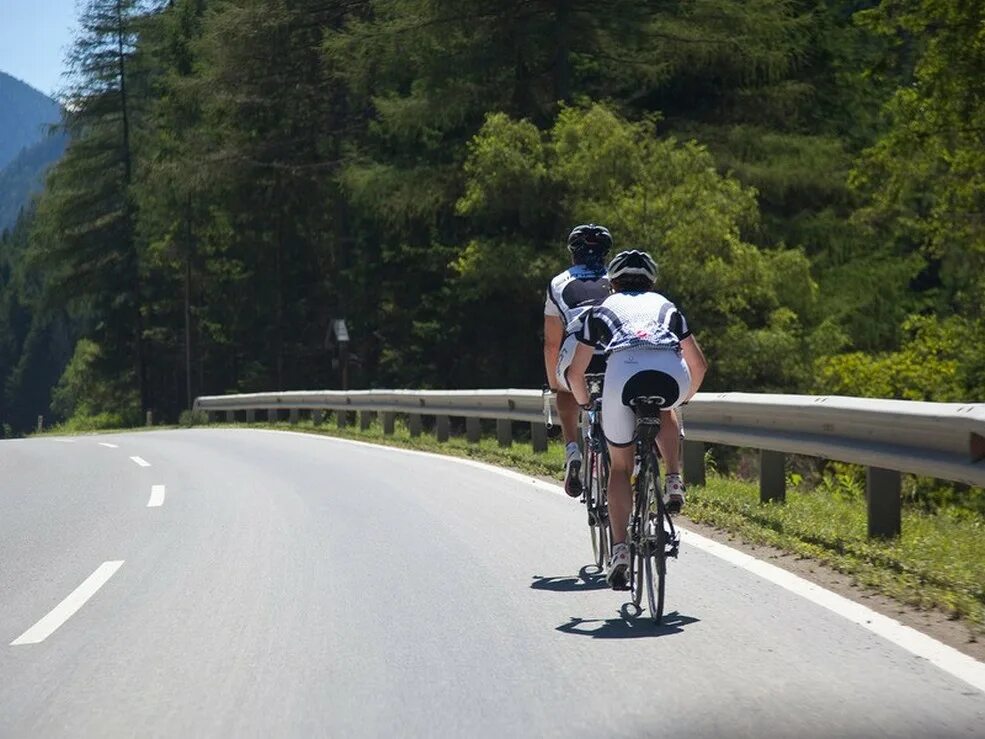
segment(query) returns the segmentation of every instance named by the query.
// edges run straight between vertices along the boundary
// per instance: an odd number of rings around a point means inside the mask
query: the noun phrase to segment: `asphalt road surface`
[[[666,624],[660,628],[620,613],[626,594],[609,591],[587,565],[591,552],[582,506],[542,485],[451,460],[291,433],[202,429],[0,442],[0,736],[382,736],[985,737],[985,691],[838,614],[686,542],[669,575]]]

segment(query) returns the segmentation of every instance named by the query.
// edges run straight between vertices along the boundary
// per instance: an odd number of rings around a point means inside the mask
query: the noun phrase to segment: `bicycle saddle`
[[[637,417],[648,419],[655,419],[659,420],[661,411],[666,404],[666,399],[662,396],[657,395],[643,396],[634,396],[629,403],[636,413]]]

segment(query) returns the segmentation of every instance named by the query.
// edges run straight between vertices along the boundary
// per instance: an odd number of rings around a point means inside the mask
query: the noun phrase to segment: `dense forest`
[[[658,288],[682,307],[712,362],[707,390],[814,392],[934,400],[982,400],[985,389],[985,227],[985,5],[967,0],[498,0],[171,0],[91,0],[84,5],[63,102],[69,146],[34,205],[0,242],[0,420],[11,434],[28,428],[38,412],[131,423],[146,409],[173,420],[198,393],[349,387],[539,387],[543,380],[540,327],[546,281],[567,263],[564,236],[579,221],[605,223],[619,248],[647,248],[661,267]],[[331,326],[344,318],[352,341],[345,369]]]

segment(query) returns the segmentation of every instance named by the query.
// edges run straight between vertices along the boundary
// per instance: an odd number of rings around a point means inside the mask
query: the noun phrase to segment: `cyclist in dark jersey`
[[[576,335],[581,330],[581,319],[587,310],[607,297],[610,292],[609,282],[606,276],[605,258],[612,245],[611,235],[605,227],[594,224],[577,225],[568,235],[567,246],[571,254],[572,267],[555,276],[548,287],[544,312],[544,360],[549,385],[557,394],[557,402],[563,436],[566,443],[565,489],[569,496],[578,497],[583,492],[579,473],[582,460],[577,441],[579,408],[571,393],[567,378],[567,370],[575,353],[577,344]],[[600,351],[588,372],[604,372],[604,357]]]

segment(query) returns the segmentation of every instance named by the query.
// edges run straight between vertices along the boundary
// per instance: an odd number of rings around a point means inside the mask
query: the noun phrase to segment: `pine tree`
[[[148,78],[153,100],[145,120],[145,163],[133,188],[139,205],[138,236],[145,246],[144,275],[149,340],[155,348],[154,382],[163,412],[170,416],[179,408],[191,408],[195,390],[194,352],[195,316],[203,310],[196,286],[206,283],[212,216],[210,182],[200,166],[208,135],[204,129],[201,92],[195,83],[196,47],[202,34],[206,4],[203,0],[176,0],[141,29],[141,58],[153,67]],[[199,367],[205,357],[198,355]],[[203,342],[199,336],[199,352]]]
[[[36,236],[32,245],[35,259],[48,268],[50,279],[47,295],[51,305],[84,305],[91,312],[94,337],[105,351],[107,376],[126,377],[136,390],[140,410],[150,406],[142,308],[140,256],[135,235],[136,208],[132,187],[135,178],[138,122],[144,110],[146,87],[134,65],[140,23],[155,7],[137,0],[89,0],[80,17],[80,33],[69,56],[71,75],[65,101],[67,128],[72,138],[64,159],[52,170],[39,208]]]
[[[346,303],[344,274],[348,257],[347,216],[335,178],[348,118],[336,81],[331,78],[321,48],[323,30],[338,23],[348,3],[248,1],[222,5],[210,19],[202,44],[202,84],[208,93],[204,112],[213,136],[213,147],[204,160],[211,178],[220,183],[214,202],[230,232],[229,250],[240,260],[236,286],[218,295],[226,304],[223,313],[214,315],[232,352],[216,381],[248,388],[288,388],[332,381],[324,343],[330,321]]]

